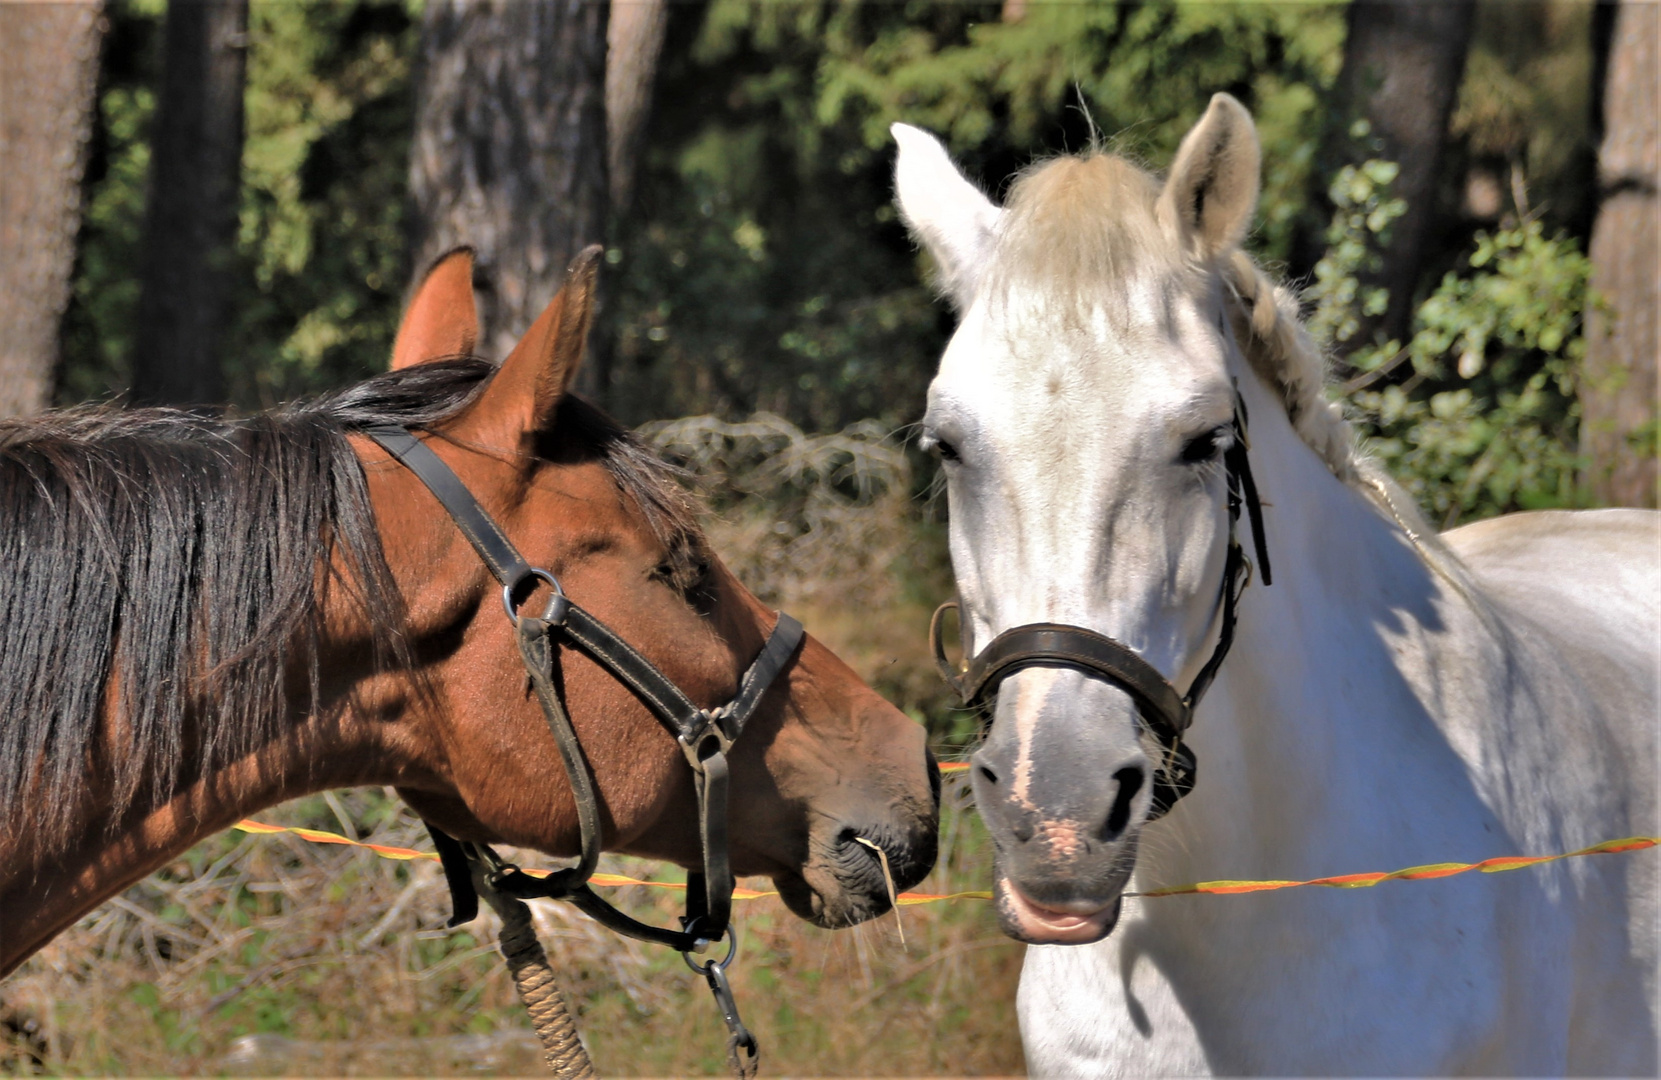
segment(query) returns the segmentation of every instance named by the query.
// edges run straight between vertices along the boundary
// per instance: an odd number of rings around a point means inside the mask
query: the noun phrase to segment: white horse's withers
[[[1657,831],[1657,695],[1661,674],[1661,517],[1641,511],[1521,514],[1433,536],[1401,493],[1358,453],[1288,293],[1274,288],[1237,248],[1256,205],[1260,151],[1249,115],[1221,94],[1184,142],[1164,184],[1111,154],[1059,158],[1028,170],[999,209],[961,175],[932,136],[899,124],[898,203],[962,316],[930,391],[924,438],[943,457],[950,502],[950,541],[970,653],[1010,628],[1039,621],[1077,625],[1116,638],[1185,690],[1216,647],[1229,527],[1223,465],[1238,393],[1247,409],[1250,465],[1263,500],[1274,585],[1252,584],[1241,599],[1235,642],[1186,739],[1198,756],[1198,786],[1147,829],[1152,746],[1124,688],[1070,667],[1035,664],[1006,675],[971,775],[996,850],[995,891],[1005,931],[1037,945],[1029,949],[1018,1001],[1022,1033],[1033,1074],[1657,1074],[1657,852],[1579,858],[1516,872],[1375,887],[1122,901],[1122,891],[1210,879],[1294,879],[1512,854],[1545,854]]]

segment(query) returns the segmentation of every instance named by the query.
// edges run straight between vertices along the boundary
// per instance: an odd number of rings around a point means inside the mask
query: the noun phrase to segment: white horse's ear
[[[913,236],[926,248],[940,269],[940,288],[960,310],[968,307],[995,239],[998,220],[1003,213],[952,163],[943,145],[933,136],[916,127],[896,122],[890,128],[899,148],[895,177],[896,199],[901,213]]]
[[[1183,140],[1158,203],[1159,219],[1182,239],[1194,242],[1203,256],[1211,259],[1241,244],[1258,201],[1261,154],[1254,123],[1246,109],[1230,94],[1216,93],[1205,114]]]

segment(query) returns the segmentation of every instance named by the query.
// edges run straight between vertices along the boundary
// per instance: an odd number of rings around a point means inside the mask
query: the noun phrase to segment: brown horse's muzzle
[[[937,763],[926,747],[924,729],[884,702],[864,709],[857,727],[864,735],[849,747],[859,754],[823,760],[828,767],[805,800],[808,809],[806,847],[799,871],[776,873],[773,878],[787,906],[800,917],[827,928],[850,926],[885,913],[891,906],[884,861],[896,892],[915,886],[930,872],[936,859],[940,778]]]

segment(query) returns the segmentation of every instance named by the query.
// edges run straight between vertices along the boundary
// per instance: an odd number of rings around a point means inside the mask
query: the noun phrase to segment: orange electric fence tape
[[[1300,881],[1284,880],[1246,881],[1226,880],[1202,882],[1124,895],[1128,897],[1154,898],[1190,894],[1230,895],[1307,886],[1365,888],[1390,880],[1420,880],[1446,877],[1474,870],[1489,873],[1513,870],[1572,857],[1636,851],[1661,846],[1661,838],[1641,836],[1608,841],[1568,853],[1539,856],[1504,856],[1473,863],[1441,863],[1412,867],[1387,873],[1379,872],[1345,875]],[[438,860],[436,853],[357,841],[336,833],[295,827],[276,826],[245,819],[233,827],[246,833],[262,835],[289,833],[311,843],[344,845],[365,848],[384,858],[396,860]],[[897,899],[900,907],[960,899],[991,899],[990,891],[979,890],[943,894],[901,893]],[[631,885],[685,891],[685,883],[647,881],[622,875],[597,873],[590,879],[593,884],[612,887]],[[733,898],[744,900],[774,896],[778,893],[736,887]],[[953,773],[967,770],[967,762],[943,763],[942,772]],[[526,874],[545,877],[553,871],[527,868]]]
[[[343,845],[367,849],[384,858],[401,861],[419,860],[438,861],[436,853],[353,840],[337,833],[296,827],[283,827],[244,819],[232,827],[246,833],[259,835],[290,834],[311,843]],[[592,884],[611,887],[635,885],[682,891],[686,888],[685,883],[649,881],[616,874],[596,873],[590,879]],[[901,907],[959,898],[990,899],[990,891],[970,891],[948,894],[901,893],[897,899]],[[763,891],[739,887],[733,890],[734,899],[744,900],[775,896],[775,891]],[[553,871],[526,867],[523,871],[530,876],[546,877]]]

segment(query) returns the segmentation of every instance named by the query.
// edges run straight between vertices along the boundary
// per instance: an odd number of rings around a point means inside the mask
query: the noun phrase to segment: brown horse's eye
[[[660,582],[681,595],[684,600],[701,613],[713,607],[713,589],[712,564],[708,558],[688,553],[666,558],[655,566],[649,576],[652,580]]]

